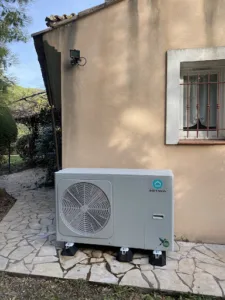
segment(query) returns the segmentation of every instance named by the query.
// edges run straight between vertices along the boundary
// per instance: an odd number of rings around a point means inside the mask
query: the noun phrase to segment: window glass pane
[[[195,75],[189,76],[189,85],[188,82],[188,76],[184,76],[184,100],[183,110],[184,108],[183,117],[183,125],[184,129],[195,130],[198,128],[199,130],[216,129],[217,111],[217,74],[205,74],[203,75]],[[207,108],[209,104],[209,109]]]
[[[212,76],[211,74],[210,81],[212,82],[210,85],[210,117],[209,115],[210,123],[210,127],[212,127],[216,128],[217,120],[217,108],[218,86],[217,82],[218,80],[218,76],[217,74],[213,74]]]
[[[197,84],[197,75],[193,75],[195,76],[185,76],[184,79],[184,102],[183,109],[184,109],[183,113],[183,117],[184,127],[191,127],[197,124],[197,119],[198,121],[197,115],[197,111],[196,107],[197,103],[197,89],[198,91]]]

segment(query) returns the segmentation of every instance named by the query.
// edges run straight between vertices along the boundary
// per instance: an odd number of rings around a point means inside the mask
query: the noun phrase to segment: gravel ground
[[[14,198],[7,194],[5,190],[4,189],[0,189],[0,221],[1,221],[11,208],[14,204],[17,201]]]
[[[179,295],[170,296],[161,293],[147,294],[143,290],[126,287],[122,287],[107,285],[102,285],[92,284],[85,281],[75,280],[64,280],[48,279],[36,277],[20,277],[3,273],[0,276],[0,299],[3,300],[174,300],[172,299],[181,300],[202,300],[204,299],[211,300],[216,298],[210,297]]]

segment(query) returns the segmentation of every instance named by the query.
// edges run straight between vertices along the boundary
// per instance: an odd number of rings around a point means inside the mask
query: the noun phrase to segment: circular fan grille
[[[68,228],[73,231],[83,235],[88,234],[93,234],[98,232],[102,230],[107,224],[109,220],[111,213],[110,202],[105,193],[100,188],[95,185],[91,183],[85,182],[79,182],[69,187],[65,192],[62,200],[61,215],[63,221]]]

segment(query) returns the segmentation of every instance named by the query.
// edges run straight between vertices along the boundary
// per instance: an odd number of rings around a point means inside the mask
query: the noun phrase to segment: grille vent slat
[[[64,223],[69,229],[78,234],[83,235],[94,234],[102,230],[107,224],[110,218],[111,213],[111,209],[110,202],[108,198],[102,189],[95,185],[91,183],[87,182],[79,182],[69,187],[65,192],[63,196],[61,210],[61,217]]]

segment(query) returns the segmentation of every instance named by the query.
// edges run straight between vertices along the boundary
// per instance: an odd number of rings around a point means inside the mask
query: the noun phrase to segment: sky
[[[60,15],[66,14],[77,13],[93,6],[98,5],[104,2],[104,0],[33,0],[33,3],[28,6],[27,13],[32,19],[32,22],[27,29],[29,35],[31,36],[32,33],[38,32],[46,28],[45,19],[47,16],[54,15]],[[26,43],[16,43],[10,44],[10,48],[12,52],[16,55],[18,59],[18,63],[12,66],[8,71],[9,74],[16,77],[18,85],[25,87],[34,88],[44,88],[44,85],[37,57],[32,38]]]

